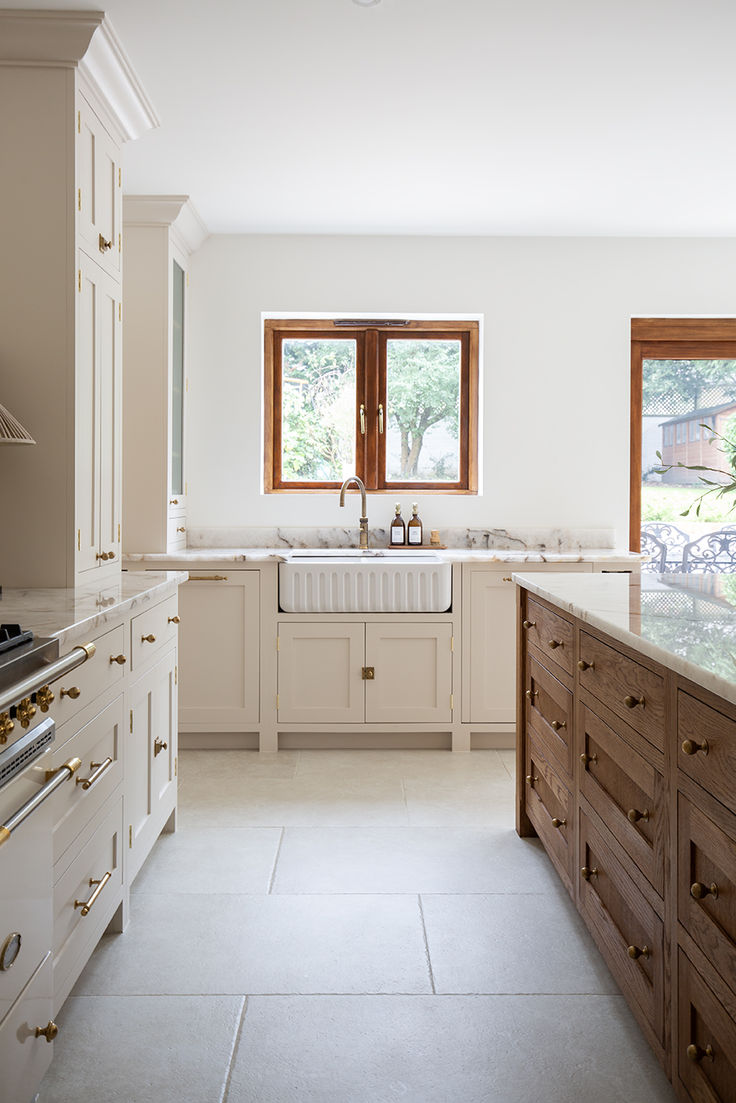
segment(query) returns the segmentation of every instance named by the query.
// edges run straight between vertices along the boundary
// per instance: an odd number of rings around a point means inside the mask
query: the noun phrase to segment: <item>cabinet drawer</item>
[[[574,636],[573,625],[560,616],[528,597],[526,605],[526,616],[522,623],[527,641],[539,648],[551,662],[571,675],[573,669],[573,642]]]
[[[90,819],[107,800],[122,780],[122,761],[123,699],[121,695],[81,729],[78,733],[53,755],[48,768],[56,769],[71,756],[79,757],[83,763],[72,780],[54,795],[53,853],[55,863]]]
[[[664,750],[665,693],[663,677],[585,632],[581,632],[578,669],[579,684],[600,700],[660,750]]]
[[[2,1084],[0,1096],[5,1103],[25,1103],[32,1099],[51,1062],[55,1046],[48,1043],[45,1037],[36,1037],[36,1028],[45,1028],[52,1017],[52,980],[51,955],[48,951],[46,956],[9,1012],[0,1024],[0,1068],[2,1072]]]
[[[177,641],[178,608],[178,595],[173,596],[131,619],[131,666],[134,671],[140,670],[152,656],[158,653],[163,648]]]
[[[573,698],[571,693],[530,654],[527,659],[526,672],[525,707],[527,724],[534,732],[535,739],[545,753],[553,758],[569,778],[567,785],[571,785],[573,756]]]
[[[727,834],[680,792],[678,798],[678,828],[677,895],[679,920],[728,984],[736,991],[736,819],[731,833]]]
[[[122,899],[122,797],[118,796],[111,808],[103,807],[83,831],[78,846],[67,852],[69,863],[64,857],[55,868],[55,883],[53,893],[54,927],[54,998],[56,1006],[60,1006]],[[82,905],[91,901],[88,912]],[[99,888],[99,893],[92,902],[93,895]]]
[[[628,999],[634,1004],[660,1044],[664,1045],[664,943],[662,923],[581,809],[579,813],[579,851],[581,868],[578,875],[580,911],[614,977]]]
[[[664,839],[666,821],[663,777],[629,744],[587,707],[583,706],[580,713],[581,731],[580,790],[618,841],[661,896],[663,892]]]
[[[125,627],[121,625],[94,640],[96,649],[95,654],[78,668],[51,686],[55,699],[50,710],[58,729],[106,690],[117,684],[122,684],[126,664],[110,661],[121,655],[127,659],[125,644]],[[64,737],[64,733],[60,731],[57,735],[57,746]]]
[[[736,813],[736,790],[732,781],[736,775],[736,722],[680,689],[677,696],[678,766],[732,811]]]
[[[681,949],[678,962],[678,1031],[676,1067],[681,1081],[695,1103],[736,1103],[736,1023]]]
[[[182,549],[186,547],[186,522],[185,515],[175,517],[169,516],[167,523],[167,550],[169,551]]]
[[[574,825],[572,796],[559,775],[540,752],[533,739],[527,742],[526,767],[526,808],[528,815],[559,874],[571,894],[573,889],[572,874]]]

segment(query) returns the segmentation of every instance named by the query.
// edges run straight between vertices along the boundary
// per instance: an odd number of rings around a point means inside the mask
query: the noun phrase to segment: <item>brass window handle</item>
[[[81,908],[81,916],[86,918],[105,886],[112,876],[112,872],[108,870],[101,879],[89,879],[89,887],[97,886],[87,901],[74,900],[74,909]]]
[[[90,767],[93,772],[86,778],[77,777],[75,781],[75,785],[81,785],[84,791],[89,790],[95,783],[107,770],[112,765],[113,761],[112,757],[108,757],[101,763],[90,762]]]
[[[110,656],[109,660],[110,664],[124,665],[127,660],[125,655],[121,653],[116,656]]]
[[[383,405],[379,403],[378,411],[379,434],[383,435],[384,431],[384,414]]]
[[[683,741],[681,748],[683,753],[689,756],[693,756],[699,751],[706,755],[709,753],[709,744],[707,740],[703,740],[702,744],[689,739]]]
[[[366,430],[365,413],[365,405],[361,403],[359,408],[360,424],[360,429],[361,435],[365,435]]]
[[[154,634],[150,633],[149,634],[141,637],[141,643],[145,642],[152,643],[156,642],[156,638]]]

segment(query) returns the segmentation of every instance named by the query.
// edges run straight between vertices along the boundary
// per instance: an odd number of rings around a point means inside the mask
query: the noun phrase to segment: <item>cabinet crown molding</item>
[[[101,11],[42,11],[0,10],[0,66],[47,66],[57,68],[78,68],[111,117],[121,141],[132,140],[160,125],[160,121],[133,68],[108,17]]]
[[[203,243],[209,235],[209,231],[187,195],[124,195],[123,200],[123,226],[169,227],[176,243],[187,255],[195,252]]]

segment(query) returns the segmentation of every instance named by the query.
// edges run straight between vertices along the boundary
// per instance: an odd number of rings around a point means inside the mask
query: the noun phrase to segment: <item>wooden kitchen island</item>
[[[697,1103],[736,1103],[736,575],[543,575],[514,574],[518,590],[517,832],[523,836],[537,834],[680,1099]]]

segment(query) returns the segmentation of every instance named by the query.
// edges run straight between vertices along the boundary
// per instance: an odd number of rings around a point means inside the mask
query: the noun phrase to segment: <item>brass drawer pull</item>
[[[154,742],[154,758],[158,756],[162,751],[168,749],[168,743],[157,738]]]
[[[580,755],[580,760],[582,764],[586,767],[591,763],[595,763],[598,761],[597,754],[593,753],[593,754],[584,753]]]
[[[550,725],[556,732],[563,728],[566,728],[566,721],[561,721],[553,720]]]
[[[644,947],[640,948],[634,945],[630,945],[627,950],[628,955],[632,960],[636,960],[640,957],[643,957],[647,959],[651,956],[651,950],[645,945]]]
[[[228,580],[228,576],[223,576],[218,574],[202,576],[194,575],[189,574],[188,581],[210,581],[219,582]]]
[[[51,1043],[58,1036],[58,1025],[52,1020],[49,1021],[46,1027],[39,1027],[35,1028],[35,1038],[44,1037],[48,1043]]]
[[[502,579],[503,582],[511,583],[513,580],[511,576],[504,576]]]
[[[588,662],[582,659],[578,661],[577,667],[580,671],[593,670],[595,669],[595,662]]]
[[[60,690],[60,698],[62,699],[66,696],[73,700],[75,700],[79,698],[81,694],[79,687],[74,686],[67,690],[63,686]]]
[[[110,656],[109,662],[112,664],[124,665],[127,660],[125,655],[121,653],[116,656]]]
[[[690,886],[690,896],[696,900],[701,900],[711,894],[715,900],[718,898],[718,887],[716,883],[711,883],[710,885],[706,885],[700,882],[696,882]]]
[[[101,879],[97,880],[93,879],[89,879],[89,887],[96,886],[94,891],[87,901],[74,900],[74,909],[81,908],[81,916],[86,918],[105,886],[112,876],[112,872],[108,871]]]
[[[556,649],[556,648],[564,646],[564,642],[556,640],[557,639],[553,639],[548,641],[548,646],[552,649]]]
[[[567,819],[561,819],[554,817],[551,821],[553,827],[557,829],[567,825]]]
[[[539,781],[539,777],[531,774],[526,776],[526,782],[532,787],[534,783]]]
[[[697,1045],[692,1043],[687,1047],[686,1054],[689,1060],[695,1063],[699,1062],[705,1057],[709,1057],[710,1059],[714,1059],[714,1052],[711,1044],[707,1044],[704,1050]]]
[[[536,626],[536,622],[533,622],[528,620],[524,620],[522,623],[523,627],[528,630],[529,629]]]
[[[177,615],[168,618],[168,623],[173,623],[177,625],[180,624],[180,617]]]
[[[630,710],[638,706],[645,707],[645,697],[643,696],[638,698],[628,694],[624,699],[624,703]]]
[[[641,820],[648,821],[650,817],[650,813],[648,809],[641,811],[634,809],[630,809],[627,813],[628,820],[633,824],[635,824]]]
[[[179,503],[177,498],[174,498],[169,500],[169,504],[176,505],[180,504]]]
[[[599,871],[597,867],[590,868],[584,865],[581,870],[581,875],[585,881],[589,882],[591,878],[598,875]]]
[[[184,533],[187,529],[183,526],[176,528],[176,532],[179,533]]]
[[[525,696],[531,701],[535,697],[539,695],[539,691],[537,690],[527,689],[525,692]]]
[[[107,757],[104,762],[100,763],[91,762],[90,767],[93,771],[88,778],[76,778],[75,785],[81,785],[84,791],[88,791],[95,783],[107,770],[112,765],[113,761],[112,757]]]
[[[706,755],[709,753],[709,744],[707,740],[703,740],[702,744],[689,739],[683,741],[681,748],[683,753],[689,756],[693,756],[699,751]]]
[[[154,634],[151,633],[145,636],[141,636],[141,643],[145,642],[152,643],[156,642],[156,638]]]

